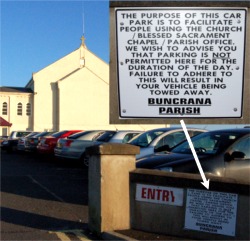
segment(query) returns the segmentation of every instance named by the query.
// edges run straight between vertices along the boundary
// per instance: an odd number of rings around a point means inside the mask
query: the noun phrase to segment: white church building
[[[89,50],[87,48],[84,42],[84,37],[82,37],[82,42],[79,48],[37,72],[33,74],[31,79],[24,88],[16,87],[0,87],[0,115],[1,119],[0,126],[0,135],[9,135],[11,131],[18,130],[24,130],[39,131],[50,130],[57,131],[66,130],[115,129],[146,130],[158,127],[160,125],[114,125],[109,124],[109,65]]]

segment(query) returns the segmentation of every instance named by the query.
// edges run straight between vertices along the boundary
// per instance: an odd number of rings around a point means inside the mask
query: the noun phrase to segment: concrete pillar
[[[87,153],[90,155],[89,164],[89,168],[88,195],[89,199],[88,203],[89,209],[89,229],[93,232],[100,234],[105,231],[128,229],[130,228],[130,212],[129,189],[129,172],[135,169],[135,155],[140,153],[139,147],[126,144],[119,144],[115,143],[111,144],[107,143],[99,146],[94,146],[87,149]]]

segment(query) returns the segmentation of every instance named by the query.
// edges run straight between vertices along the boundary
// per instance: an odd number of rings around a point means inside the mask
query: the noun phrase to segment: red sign
[[[137,201],[141,201],[155,203],[173,205],[178,206],[182,206],[183,204],[183,189],[170,187],[160,186],[137,184],[136,187],[136,199]]]

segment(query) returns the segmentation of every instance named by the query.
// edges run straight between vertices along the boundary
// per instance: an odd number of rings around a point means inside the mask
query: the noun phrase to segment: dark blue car
[[[223,176],[235,178],[235,179],[250,182],[250,128],[242,128],[240,129],[229,129],[206,132],[194,137],[191,139],[200,162],[204,172],[218,176]],[[175,147],[170,151],[160,152],[144,158],[137,160],[136,167],[139,168],[156,169],[164,171],[170,171],[190,173],[199,173],[199,171],[190,148],[188,142],[185,141]]]

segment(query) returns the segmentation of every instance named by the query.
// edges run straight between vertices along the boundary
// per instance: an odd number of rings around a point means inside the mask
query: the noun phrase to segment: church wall
[[[34,129],[39,130],[37,131],[51,130],[53,129],[53,125],[52,120],[51,122],[55,110],[54,110],[52,101],[52,97],[53,93],[52,90],[52,86],[50,80],[44,78],[40,81],[36,81],[35,83],[34,94],[34,107],[35,111],[34,116]]]
[[[109,124],[109,65],[103,61],[91,52],[81,46],[80,56],[84,57],[85,60],[84,65],[81,69],[68,76],[64,79],[58,81],[58,108],[60,115],[58,116],[59,130],[68,129],[79,129],[83,130],[98,129],[106,129],[113,130],[117,129],[122,130],[146,130],[161,127],[165,125],[114,125]]]
[[[109,65],[99,58],[94,54],[81,45],[81,47],[36,73],[33,74],[33,78],[27,85],[32,88],[34,92],[32,101],[33,107],[32,117],[21,116],[11,116],[10,121],[13,125],[12,130],[21,129],[25,130],[30,129],[36,131],[52,130],[57,131],[68,129],[76,129],[85,130],[94,129],[145,130],[165,126],[163,125],[109,125]],[[13,101],[11,105],[16,106],[18,101],[25,102],[26,94],[22,94]],[[84,59],[84,65],[80,67],[80,59]],[[16,113],[16,107],[12,108],[11,112]]]
[[[34,130],[33,127],[33,96],[32,94],[24,93],[19,93],[1,92],[0,97],[0,112],[2,117],[7,121],[13,124],[12,125],[8,130],[9,131],[8,135],[9,135],[11,131],[18,130]],[[7,103],[7,114],[3,113],[3,102]],[[27,115],[27,104],[31,105],[30,106],[28,113],[30,115]],[[19,111],[20,116],[19,114],[18,116],[18,104],[20,104]]]
[[[92,53],[88,51],[85,51],[86,60],[85,63],[86,68],[92,72],[94,74],[104,81],[104,82],[109,83],[109,65],[105,62]]]
[[[74,70],[79,69],[79,51],[75,51],[70,54],[64,57],[50,65],[38,72],[33,75],[34,85],[34,101],[35,111],[34,124],[34,128],[41,131],[46,130],[52,130],[56,131],[60,129],[58,129],[58,107],[57,98],[58,100],[57,93],[57,81],[62,79]]]
[[[72,76],[67,79],[59,83],[60,101],[60,129],[103,129],[109,125],[108,120],[108,88],[109,90],[108,84],[101,80],[92,73],[85,68],[83,68]]]

